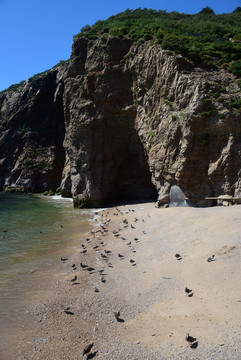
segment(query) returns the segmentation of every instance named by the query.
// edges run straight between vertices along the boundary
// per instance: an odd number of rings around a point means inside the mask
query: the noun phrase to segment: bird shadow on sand
[[[198,347],[198,341],[195,342],[190,345],[190,348],[195,349]]]
[[[87,360],[91,360],[92,359],[97,355],[98,351],[96,351],[93,353],[88,354],[88,355],[86,359]]]
[[[121,318],[117,318],[117,322],[124,323],[125,321],[125,320]]]

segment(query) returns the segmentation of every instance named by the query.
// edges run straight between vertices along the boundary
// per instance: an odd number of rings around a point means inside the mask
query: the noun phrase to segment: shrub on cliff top
[[[229,14],[215,14],[213,10],[207,6],[198,13],[193,15],[173,12],[168,13],[162,10],[144,9],[139,8],[134,10],[127,9],[127,10],[109,18],[104,21],[98,21],[86,31],[85,26],[79,35],[92,39],[107,34],[115,36],[126,36],[138,42],[145,41],[153,39],[161,45],[164,49],[180,53],[196,62],[204,61],[215,64],[220,67],[224,63],[229,63],[241,59],[241,44],[237,40],[240,35],[241,11],[235,11]],[[239,76],[239,71],[234,74]]]

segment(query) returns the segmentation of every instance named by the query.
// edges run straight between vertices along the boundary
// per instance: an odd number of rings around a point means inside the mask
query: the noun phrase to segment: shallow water
[[[93,211],[89,210],[81,210],[73,209],[72,200],[55,197],[46,197],[34,195],[12,194],[8,194],[0,193],[0,328],[11,326],[18,318],[25,306],[38,299],[39,294],[47,290],[44,285],[45,278],[47,282],[48,275],[58,263],[61,263],[60,257],[70,254],[73,247],[78,246],[80,240],[91,227],[90,218],[93,217]]]

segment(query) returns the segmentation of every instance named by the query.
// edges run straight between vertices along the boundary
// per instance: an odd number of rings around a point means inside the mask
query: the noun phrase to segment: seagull
[[[209,262],[215,261],[214,257],[216,256],[214,255],[213,255],[206,260]]]
[[[121,254],[118,254],[119,259],[120,258],[123,258],[125,256]]]
[[[65,258],[61,257],[61,261],[64,262],[68,260],[68,258]]]
[[[64,310],[65,313],[69,315],[74,315],[74,313],[73,312],[68,310],[67,308],[66,310]]]
[[[85,265],[81,263],[83,262],[80,263],[81,268],[87,268],[88,266],[89,265]]]
[[[108,250],[104,250],[104,252],[107,254],[109,254],[113,251]]]
[[[92,267],[88,267],[87,270],[88,271],[90,272],[96,270]]]
[[[114,312],[114,315],[117,320],[118,320],[118,319],[120,316],[120,311],[116,311],[118,312]]]
[[[88,345],[83,349],[83,356],[89,353],[91,350],[94,344],[95,343],[92,343]]]
[[[71,282],[75,282],[77,280],[77,276],[73,276],[75,277],[70,280]]]
[[[185,291],[185,292],[189,294],[190,292],[191,294],[192,290],[187,288],[186,286]]]
[[[189,343],[191,344],[195,342],[197,339],[189,335],[189,333],[186,333],[185,340]]]
[[[99,270],[98,271],[100,274],[104,272],[104,266]]]

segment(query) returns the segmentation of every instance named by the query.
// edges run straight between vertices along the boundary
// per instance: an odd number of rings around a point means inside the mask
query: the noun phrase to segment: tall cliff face
[[[65,159],[65,152],[63,146],[63,142],[65,131],[64,117],[62,97],[63,91],[63,83],[57,70],[53,70],[46,75],[34,81],[27,81],[17,92],[4,93],[0,95],[0,124],[1,128],[0,143],[0,189],[4,189],[10,191],[28,191],[39,192],[58,187],[61,180],[63,166]]]
[[[156,44],[146,43],[138,47],[128,39],[109,37],[104,42],[100,39],[93,41],[75,37],[70,61],[66,67],[55,69],[35,82],[25,84],[20,90],[11,94],[5,93],[0,96],[2,133],[0,141],[1,150],[0,169],[0,184],[1,188],[40,191],[47,189],[59,189],[63,194],[73,196],[77,204],[91,206],[99,206],[109,201],[128,198],[159,199],[160,203],[168,202],[170,187],[175,184],[179,185],[187,196],[192,197],[218,196],[224,194],[241,196],[241,113],[231,105],[241,94],[233,76],[225,71],[205,70],[194,67],[180,56],[169,55]]]

